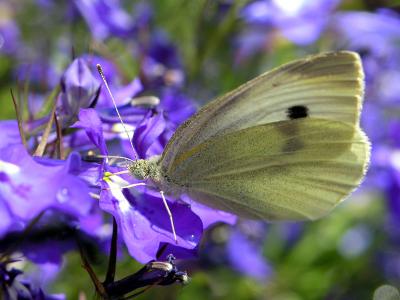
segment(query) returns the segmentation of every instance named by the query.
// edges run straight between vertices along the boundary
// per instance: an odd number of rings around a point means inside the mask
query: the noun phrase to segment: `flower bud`
[[[85,60],[80,58],[74,60],[64,73],[61,79],[61,88],[62,86],[61,101],[62,113],[64,120],[70,120],[76,117],[80,108],[87,108],[94,104],[99,94],[101,84],[99,80],[94,77]]]

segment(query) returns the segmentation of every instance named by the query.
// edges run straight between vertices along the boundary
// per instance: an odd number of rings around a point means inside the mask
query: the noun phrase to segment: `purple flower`
[[[71,127],[84,129],[87,135],[93,144],[100,150],[101,154],[105,155],[107,154],[107,150],[102,128],[102,123],[98,115],[94,109],[81,109],[79,113],[79,120]]]
[[[234,44],[237,51],[235,55],[235,61],[240,62],[243,60],[260,51],[267,52],[271,48],[270,41],[274,34],[270,32],[263,29],[248,28],[243,31],[236,39]]]
[[[32,157],[26,152],[22,145],[3,148],[0,155],[2,180],[0,187],[2,197],[11,211],[20,219],[28,221],[32,219],[44,210],[51,206],[55,201],[57,190],[52,190],[49,195],[45,188],[48,188],[48,180],[54,175],[48,172],[53,169],[42,166],[34,161]]]
[[[165,33],[160,31],[158,32],[154,32],[152,39],[149,44],[145,50],[148,56],[149,57],[156,62],[163,65],[169,69],[182,69],[182,63],[178,54],[177,48],[171,42]]]
[[[400,126],[396,112],[400,101],[399,91],[400,61],[398,55],[400,48],[400,15],[394,11],[383,9],[374,13],[370,12],[341,12],[336,14],[332,21],[331,27],[336,31],[338,42],[338,47],[358,51],[361,55],[366,76],[366,97],[362,117],[362,125],[372,142],[371,165],[361,191],[377,191],[386,196],[387,215],[385,217],[385,227],[390,243],[397,247],[400,240],[399,222],[400,212],[400,167],[399,132]],[[367,231],[351,231],[343,237],[354,242],[348,250],[344,245],[342,251],[346,256],[356,255],[369,246],[370,238]],[[388,277],[399,276],[396,270],[399,258],[395,256],[383,253],[384,261],[383,266],[384,272]],[[342,244],[348,244],[347,239]]]
[[[32,283],[27,279],[22,279],[19,277],[23,277],[23,272],[14,268],[10,267],[5,263],[0,263],[0,293],[6,300],[10,299],[24,299],[47,300],[61,300],[65,299],[65,296],[61,294],[55,295],[49,295],[45,294],[41,288]],[[7,263],[11,265],[12,262]]]
[[[41,59],[31,63],[25,63],[17,66],[15,73],[15,77],[17,81],[24,82],[29,81],[30,85],[30,91],[40,92],[42,94],[55,87],[59,83],[60,79],[60,75],[53,65],[45,59]]]
[[[332,20],[332,25],[338,32],[341,36],[343,42],[347,43],[347,48],[360,51],[365,55],[377,58],[383,58],[392,59],[397,57],[392,55],[395,54],[396,45],[400,38],[400,15],[390,10],[383,9],[376,12],[377,13],[365,12],[356,12],[358,11],[336,13],[334,18]]]
[[[167,197],[168,205],[171,211],[177,236],[177,246],[175,243],[171,223],[169,218],[160,193],[147,188],[136,187],[131,190],[121,190],[121,187],[137,182],[132,176],[110,176],[102,188],[111,188],[110,192],[103,189],[100,199],[100,207],[105,211],[113,215],[117,222],[120,233],[131,255],[142,263],[155,258],[160,247],[166,244],[176,245],[167,249],[177,256],[184,253],[177,248],[193,250],[197,247],[204,228],[215,222],[222,221],[233,222],[234,217],[225,213],[218,213],[214,210],[209,210],[211,214],[207,215],[207,208],[198,206],[191,210],[191,205],[177,200],[173,201]],[[137,127],[133,139],[135,150],[142,158],[147,158],[152,155],[160,154],[167,141],[163,136],[166,132],[167,122],[162,113],[154,112],[149,113]],[[80,112],[80,121],[73,126],[83,128],[97,147],[104,151],[104,136],[101,123],[93,109],[87,109]],[[195,212],[196,210],[204,219],[204,223]]]
[[[16,120],[2,120],[4,121],[0,121],[0,132],[2,133],[0,141],[0,149],[3,148],[8,147],[8,146],[17,144],[18,145],[22,143],[18,127],[18,124]]]
[[[81,216],[88,213],[93,203],[92,199],[89,195],[90,190],[85,182],[74,174],[80,162],[80,156],[74,153],[69,156],[68,160],[59,166],[49,166],[37,162],[30,156],[22,145],[12,145],[1,149],[0,158],[0,199],[3,207],[7,207],[9,212],[13,217],[13,222],[25,224],[44,211],[51,208],[73,216]],[[3,233],[6,231],[2,228]]]
[[[135,77],[132,81],[125,85],[121,86],[122,85],[117,85],[116,90],[114,90],[114,96],[117,100],[117,105],[123,105],[129,103],[132,99],[135,96],[140,92],[141,92],[143,88],[140,79],[136,78]],[[109,95],[107,95],[107,98],[109,98]]]
[[[159,113],[149,117],[145,118],[141,124],[136,128],[133,138],[133,144],[137,153],[139,158],[144,158],[160,154],[163,149],[161,144],[156,142],[158,138],[164,132],[166,127],[166,123],[163,114]]]
[[[266,234],[266,224],[258,221],[244,221],[239,223],[230,231],[230,235],[227,244],[226,249],[230,265],[238,271],[244,274],[255,278],[259,280],[266,280],[272,273],[272,269],[262,254],[262,247]]]
[[[212,266],[224,264],[245,275],[252,277],[261,281],[265,281],[273,273],[272,268],[262,253],[263,245],[266,234],[266,224],[259,221],[239,221],[234,227],[220,226],[215,227],[207,240],[202,243],[203,251],[199,254],[203,265],[210,265]],[[231,219],[231,225],[234,219]]]
[[[20,34],[19,29],[16,23],[12,20],[5,20],[7,21],[2,20],[2,22],[0,22],[0,53],[4,53],[8,55],[15,55],[20,45]],[[5,7],[1,7],[2,12],[7,9]],[[3,14],[2,17],[3,18]]]
[[[93,75],[86,62],[83,58],[78,58],[73,61],[64,73],[61,79],[61,85],[62,91],[60,96],[61,104],[61,112],[63,119],[70,120],[75,118],[78,113],[80,108],[87,108],[94,104],[99,95],[100,89],[100,81]]]
[[[193,100],[189,98],[184,94],[178,90],[173,88],[167,88],[162,91],[161,96],[161,103],[160,105],[164,110],[169,121],[175,125],[174,128],[170,128],[171,130],[175,130],[177,126],[184,122],[196,112],[196,107]]]
[[[306,1],[301,0],[295,1],[274,1],[260,0],[252,3],[245,7],[242,12],[242,16],[250,25],[260,25],[279,29],[286,38],[299,45],[307,45],[316,41],[325,27],[330,13],[337,5],[340,0]]]
[[[113,179],[119,182],[119,185],[108,180],[111,193],[103,191],[101,195],[100,207],[104,210],[110,213],[115,217],[123,239],[131,255],[141,262],[145,262],[155,258],[159,248],[164,243],[174,243],[173,233],[170,221],[160,193],[156,191],[136,188],[141,194],[135,193],[135,197],[127,189],[123,192],[117,187],[129,185],[135,179],[131,178],[129,183],[121,178]],[[178,244],[177,246],[191,249],[195,248],[199,241],[203,230],[203,225],[199,217],[191,211],[190,206],[183,203],[169,201],[168,205],[171,211],[174,221]],[[160,136],[163,132],[165,128],[165,121],[162,114],[158,114],[147,118],[138,128],[134,136],[134,143],[137,151],[141,157],[145,158],[162,150]]]
[[[191,116],[197,110],[193,101],[177,90],[172,88],[166,88],[161,93],[161,100],[158,109],[140,108],[134,108],[122,107],[120,111],[128,129],[134,131],[133,142],[136,151],[138,151],[139,157],[148,157],[161,154],[166,144],[178,126]],[[115,117],[106,119],[107,123],[114,123],[112,127],[120,132],[120,138],[122,142],[123,152],[130,157],[133,157],[131,146],[127,139],[127,136],[122,127],[119,120]],[[102,119],[105,120],[104,115],[102,115]]]
[[[217,223],[224,223],[228,224],[233,225],[238,221],[236,216],[226,212],[213,209],[201,204],[194,201],[187,196],[182,194],[181,198],[184,202],[189,204],[193,212],[201,218],[204,230],[209,228]]]
[[[150,2],[146,2],[142,1],[141,2],[137,2],[134,6],[133,13],[133,15],[135,19],[136,27],[137,32],[149,30],[148,29],[148,28],[153,20],[153,10],[151,5]]]
[[[101,89],[100,94],[96,103],[96,108],[101,109],[110,108],[114,110],[114,106],[98,72],[96,65],[100,64],[113,94],[118,107],[128,104],[138,93],[142,91],[143,87],[141,81],[137,78],[135,78],[126,84],[121,82],[121,78],[120,73],[117,67],[113,62],[109,60],[99,56],[89,55],[83,55],[82,58],[84,58],[87,64],[90,68],[93,74],[96,74],[98,80],[101,81]]]
[[[38,264],[36,263],[34,267],[30,269],[25,271],[26,277],[30,279],[31,283],[35,285],[35,286],[39,286],[43,288],[43,289],[47,289],[47,287],[52,287],[52,284],[56,279],[59,274],[60,270],[62,266],[58,264],[50,262],[44,262],[46,263]]]
[[[363,60],[363,64],[366,74],[367,86],[367,97],[381,99],[380,101],[399,101],[399,96],[398,81],[400,77],[399,66],[400,68],[400,60],[397,55],[399,50],[400,36],[400,15],[392,11],[382,9],[375,13],[363,12],[345,12],[337,13],[333,19],[331,25],[338,34],[339,42],[339,46],[359,52],[362,56]]]
[[[391,153],[391,164],[388,169],[389,176],[387,176],[385,184],[386,184],[386,189],[385,189],[388,201],[388,211],[389,221],[393,228],[399,228],[400,222],[399,218],[400,214],[400,150],[397,150],[396,155],[392,155],[395,153]],[[399,230],[395,231],[400,234]]]
[[[1,237],[7,233],[8,231],[12,229],[12,225],[14,225],[14,221],[11,212],[6,204],[5,199],[4,200],[0,193],[0,237]],[[0,174],[0,183],[3,179],[1,178],[2,176],[0,172]]]
[[[163,203],[161,196],[156,193],[146,193],[134,197],[128,192],[123,192],[118,189],[118,185],[110,184],[110,188],[113,188],[112,194],[103,191],[100,203],[100,207],[104,210],[110,213],[116,218],[119,230],[130,254],[137,260],[143,263],[156,258],[157,253],[161,243],[174,243],[172,230],[168,215]],[[189,205],[169,201],[169,205],[174,221],[177,238],[177,246],[192,249],[199,243],[203,229],[201,219],[191,211]]]
[[[397,181],[389,179],[396,173],[392,170],[397,169],[395,160],[391,159],[395,156],[398,143],[396,133],[398,129],[396,117],[392,118],[389,112],[396,108],[400,102],[398,80],[400,76],[400,60],[397,54],[400,49],[400,15],[392,11],[386,10],[380,10],[375,13],[363,12],[344,12],[336,13],[331,25],[338,35],[340,45],[352,50],[359,51],[362,56],[363,64],[366,74],[366,99],[362,116],[362,124],[373,144],[371,167],[367,179],[371,186],[392,190],[393,186],[387,183]],[[394,195],[394,192],[386,192],[390,195]]]
[[[135,23],[131,17],[121,6],[120,2],[117,0],[89,0],[81,1],[77,0],[73,2],[84,18],[90,29],[94,38],[99,40],[103,40],[109,37],[114,36],[125,38],[130,36],[134,33]]]
[[[129,126],[130,130],[134,130],[133,143],[140,157],[148,157],[161,154],[166,144],[178,126],[191,116],[197,110],[192,100],[188,98],[182,93],[175,89],[170,89],[164,89],[161,93],[161,101],[158,107],[160,109],[122,108],[121,113],[125,122]],[[130,157],[132,157],[132,150],[126,134],[123,130],[122,126],[119,126],[120,121],[114,117],[114,128],[118,127],[120,132],[120,136],[122,143],[123,152]]]
[[[144,84],[148,88],[159,89],[160,87],[167,86],[180,87],[183,85],[185,78],[180,57],[176,47],[168,38],[165,33],[159,31],[152,33],[150,41],[141,45],[141,52],[144,57],[142,63],[142,71]]]
[[[241,16],[248,25],[238,39],[239,52],[237,55],[239,60],[261,50],[271,43],[276,30],[286,38],[299,46],[305,46],[313,43],[319,38],[326,27],[331,14],[341,0],[304,1],[304,0],[289,1],[271,0],[258,0],[247,5],[241,12]]]
[[[0,252],[3,253],[12,250],[13,252],[22,253],[25,258],[41,268],[47,266],[51,267],[53,273],[52,278],[62,268],[63,256],[66,252],[77,250],[78,246],[77,241],[79,242],[79,246],[88,249],[97,249],[101,251],[107,252],[109,248],[108,244],[111,237],[111,230],[107,230],[108,224],[104,225],[99,209],[93,210],[96,214],[97,220],[89,226],[85,220],[89,219],[88,215],[79,219],[58,212],[54,210],[48,211],[30,227],[28,232],[24,231],[17,231],[18,228],[14,228],[1,237]],[[89,217],[93,219],[94,213]],[[39,280],[44,278],[40,277]]]
[[[394,156],[388,152],[397,152],[396,148],[399,143],[396,133],[398,129],[396,118],[391,112],[397,109],[400,102],[400,92],[398,83],[400,79],[400,60],[397,54],[400,49],[400,15],[392,11],[386,10],[380,10],[376,13],[358,12],[337,13],[332,26],[336,29],[344,45],[353,50],[359,51],[362,55],[364,68],[366,73],[366,101],[362,118],[362,124],[375,147],[372,147],[372,162],[369,174],[367,179],[371,186],[384,189],[389,198],[389,207],[393,207],[393,204],[400,200],[395,197],[396,184],[392,184],[398,179],[390,178],[395,175],[397,167],[393,160],[389,161],[389,157]],[[383,152],[387,152],[385,155],[387,164],[375,164],[381,160]]]

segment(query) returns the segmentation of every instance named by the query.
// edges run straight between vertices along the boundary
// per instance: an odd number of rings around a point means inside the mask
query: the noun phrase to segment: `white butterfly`
[[[178,128],[160,157],[132,162],[128,168],[129,172],[138,179],[149,179],[162,191],[172,194],[187,194],[193,199],[214,208],[230,212],[242,217],[269,220],[296,220],[320,218],[328,213],[360,184],[369,164],[370,146],[368,139],[359,126],[364,86],[364,78],[360,57],[354,52],[342,51],[321,54],[295,61],[263,74],[208,104]]]

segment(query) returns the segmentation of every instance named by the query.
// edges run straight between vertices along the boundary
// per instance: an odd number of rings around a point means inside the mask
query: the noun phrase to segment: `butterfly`
[[[265,73],[207,104],[178,128],[171,138],[161,156],[153,157],[147,160],[134,160],[128,166],[129,173],[137,179],[150,180],[159,190],[172,195],[186,194],[192,199],[213,208],[229,212],[245,218],[273,221],[288,220],[313,220],[325,216],[360,184],[368,168],[370,153],[370,144],[359,123],[364,91],[364,77],[361,60],[356,52],[340,51],[314,55],[289,63]]]

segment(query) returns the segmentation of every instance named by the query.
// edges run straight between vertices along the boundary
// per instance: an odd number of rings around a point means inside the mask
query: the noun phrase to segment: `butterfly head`
[[[157,163],[158,159],[152,159],[152,158],[148,160],[140,159],[136,160],[129,164],[128,169],[131,175],[137,179],[142,180],[151,179],[156,182],[159,181],[160,175],[160,171],[159,167]]]

